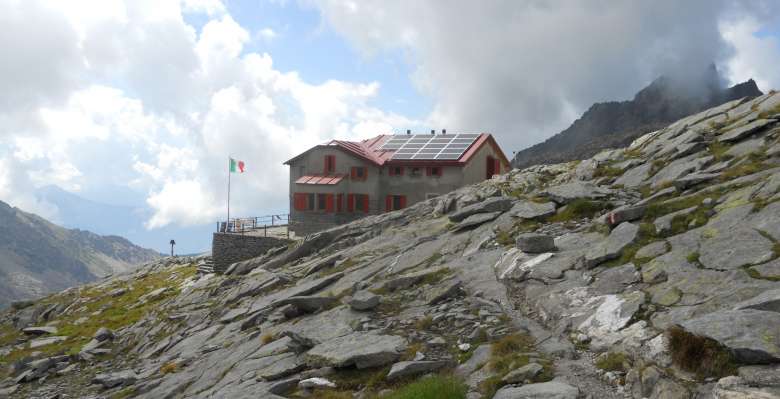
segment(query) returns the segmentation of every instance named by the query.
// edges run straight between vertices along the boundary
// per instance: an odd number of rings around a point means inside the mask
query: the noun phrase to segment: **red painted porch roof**
[[[327,185],[333,185],[338,184],[346,176],[341,174],[337,174],[335,175],[307,175],[303,176],[296,180],[295,184]]]

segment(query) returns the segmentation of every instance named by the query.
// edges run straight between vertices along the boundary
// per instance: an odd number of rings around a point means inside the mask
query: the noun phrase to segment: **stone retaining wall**
[[[218,273],[224,273],[227,268],[233,263],[256,257],[261,255],[271,248],[288,245],[291,241],[290,240],[273,237],[253,236],[236,234],[214,233],[212,243],[212,257],[214,264],[214,271]]]

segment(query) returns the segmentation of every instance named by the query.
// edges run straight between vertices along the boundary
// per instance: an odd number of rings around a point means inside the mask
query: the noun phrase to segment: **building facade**
[[[290,230],[300,236],[352,221],[363,216],[401,209],[416,203],[492,177],[507,171],[511,166],[491,134],[464,134],[408,135],[382,135],[359,142],[333,140],[310,149],[286,162],[290,169]]]

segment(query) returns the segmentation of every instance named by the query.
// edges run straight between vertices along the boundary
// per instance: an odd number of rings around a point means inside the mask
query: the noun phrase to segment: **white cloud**
[[[278,34],[272,29],[267,27],[258,31],[257,36],[263,40],[267,42],[273,41],[273,40],[277,38]]]
[[[701,74],[712,61],[722,66],[733,56],[733,49],[722,37],[717,23],[725,16],[736,15],[771,14],[772,3],[763,8],[754,3],[749,9],[744,2],[700,0],[679,2],[529,1],[426,1],[387,1],[314,0],[328,26],[345,37],[368,57],[401,50],[415,67],[412,77],[418,88],[434,99],[434,109],[429,119],[431,126],[460,130],[487,131],[494,132],[508,153],[536,143],[565,128],[594,102],[627,99],[660,74],[676,74],[687,80]]]
[[[37,124],[19,123],[34,135],[4,129],[0,135],[0,163],[13,169],[0,174],[0,198],[56,219],[56,208],[39,203],[32,194],[37,187],[54,183],[72,191],[101,184],[122,185],[145,191],[152,215],[146,224],[148,228],[205,223],[224,217],[226,198],[226,161],[229,154],[246,162],[249,172],[234,176],[232,207],[236,215],[286,210],[287,204],[287,168],[281,163],[300,151],[333,137],[362,138],[389,131],[395,124],[414,124],[404,117],[382,111],[369,105],[380,89],[377,82],[357,83],[332,80],[317,85],[306,82],[297,73],[275,70],[271,54],[245,53],[244,46],[251,39],[248,31],[237,23],[217,1],[165,1],[154,7],[135,1],[116,1],[93,7],[61,8],[47,17],[60,22],[61,30],[71,32],[60,45],[70,51],[57,53],[43,65],[61,65],[60,82],[28,88],[39,93],[29,96],[26,119],[34,119]],[[181,18],[184,12],[198,12],[210,17],[199,33]],[[38,79],[38,71],[14,66],[13,72],[31,80]],[[34,59],[44,60],[49,47],[42,45],[28,49]],[[21,3],[0,4],[0,15],[12,15]],[[29,6],[29,13],[16,18],[23,21],[49,9]],[[19,110],[6,105],[0,112],[22,121]],[[15,85],[8,75],[0,75],[0,88]],[[9,36],[16,37],[24,33],[18,29]]]
[[[736,48],[736,55],[728,63],[729,79],[733,84],[754,77],[760,89],[765,91],[780,88],[780,43],[776,36],[759,36],[762,26],[755,18],[750,17],[742,19],[729,21],[721,24],[721,30],[726,41]]]

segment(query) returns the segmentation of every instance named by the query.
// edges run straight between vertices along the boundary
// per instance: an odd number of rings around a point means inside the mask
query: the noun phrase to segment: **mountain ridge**
[[[56,225],[37,215],[25,212],[0,201],[0,274],[4,277],[0,283],[0,308],[16,300],[30,299],[75,285],[87,283],[108,275],[130,271],[136,265],[154,260],[160,257],[159,252],[139,247],[123,237],[111,235],[102,236],[82,229],[69,229]]]
[[[686,84],[664,76],[659,77],[646,87],[636,93],[633,99],[624,101],[612,101],[595,103],[567,128],[542,142],[517,152],[512,161],[513,167],[520,169],[537,164],[550,164],[589,158],[604,149],[625,147],[641,135],[661,128],[685,116],[743,97],[753,98],[763,94],[752,79],[724,89],[720,88],[720,76],[712,65],[692,94],[685,88]]]

